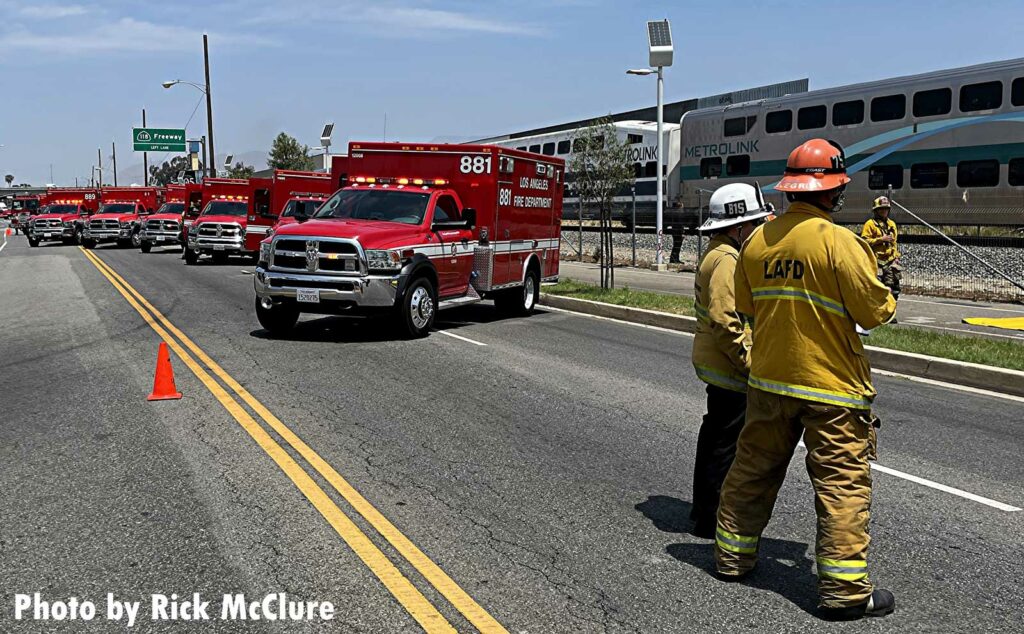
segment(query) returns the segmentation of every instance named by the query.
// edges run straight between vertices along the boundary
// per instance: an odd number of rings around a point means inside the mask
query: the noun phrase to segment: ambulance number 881
[[[475,174],[490,174],[492,170],[491,164],[492,160],[490,156],[480,156],[482,155],[473,156],[465,155],[460,158],[460,172],[466,174],[472,173]]]

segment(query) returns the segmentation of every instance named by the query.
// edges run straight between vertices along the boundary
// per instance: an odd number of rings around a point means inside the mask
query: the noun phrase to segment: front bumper
[[[181,234],[177,231],[151,231],[144,229],[140,231],[140,240],[143,242],[148,242],[158,246],[167,245],[176,245],[181,244]]]
[[[65,227],[59,227],[41,228],[31,227],[30,234],[32,238],[42,241],[55,240],[66,240],[71,238],[75,235],[73,228]]]
[[[131,228],[111,229],[96,229],[86,228],[83,232],[83,238],[94,241],[98,243],[121,240],[127,240],[131,238]]]
[[[221,252],[237,254],[244,253],[248,253],[245,249],[244,237],[240,238],[216,238],[200,237],[190,234],[188,240],[188,249],[204,254],[209,254]]]
[[[402,275],[368,275],[346,276],[310,275],[269,271],[261,267],[256,267],[254,275],[254,289],[259,298],[274,301],[295,301],[299,308],[308,312],[331,312],[330,309],[338,306],[361,308],[386,308],[395,306],[398,290],[401,284]],[[318,291],[319,302],[297,302],[298,289]]]

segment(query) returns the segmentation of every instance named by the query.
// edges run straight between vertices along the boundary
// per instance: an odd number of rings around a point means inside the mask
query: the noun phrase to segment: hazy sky
[[[150,127],[180,127],[186,123],[202,94],[183,84],[166,91],[159,82],[177,78],[203,82],[201,33],[210,35],[215,142],[218,155],[265,151],[281,129],[314,146],[324,121],[336,122],[335,149],[354,139],[380,139],[387,113],[387,139],[427,140],[442,136],[484,136],[652,104],[656,95],[653,78],[627,77],[623,70],[647,65],[645,19],[670,18],[676,44],[675,65],[666,72],[666,100],[676,100],[804,77],[816,88],[1023,56],[1024,4],[1017,2],[761,0],[645,2],[602,0],[427,1],[385,0],[299,2],[294,0],[133,2],[116,0],[74,3],[21,0],[0,0],[0,173],[15,173],[16,182],[46,183],[51,162],[55,181],[64,184],[88,175],[100,145],[107,164],[111,141],[117,141],[120,169],[142,160],[130,151],[130,127],[139,124],[145,106]],[[205,133],[205,107],[200,105],[187,129],[192,136]]]

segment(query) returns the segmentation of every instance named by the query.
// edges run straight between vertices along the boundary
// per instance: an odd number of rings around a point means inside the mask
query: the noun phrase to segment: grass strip
[[[891,325],[877,328],[862,340],[866,345],[1009,369],[1024,371],[1024,344],[1011,341],[1000,341],[973,336],[932,332],[910,326]],[[659,311],[673,314],[693,316],[693,298],[686,296],[634,290],[626,286],[614,289],[604,289],[592,284],[563,279],[556,285],[543,288],[545,293],[623,306]]]

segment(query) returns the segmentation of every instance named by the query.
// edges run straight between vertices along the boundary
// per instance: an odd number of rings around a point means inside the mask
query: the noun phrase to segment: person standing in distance
[[[897,301],[900,293],[901,272],[900,255],[897,243],[898,235],[897,225],[889,218],[891,207],[889,199],[883,195],[873,201],[873,217],[864,224],[860,235],[871,247],[877,259],[880,280],[890,291]]]
[[[749,328],[735,309],[734,281],[740,246],[769,214],[753,185],[736,183],[723,186],[715,191],[709,200],[709,218],[698,230],[712,234],[709,245],[699,264],[695,280],[695,310],[698,323],[692,350],[692,362],[698,378],[706,384],[707,408],[698,436],[693,482],[693,504],[690,517],[695,523],[692,532],[696,536],[709,539],[714,538],[717,509],[722,484],[735,456],[736,442],[744,421],[751,340]]]
[[[871,329],[887,322],[894,316],[895,299],[877,277],[876,261],[870,247],[856,234],[833,223],[832,214],[842,207],[847,182],[844,153],[837,143],[813,138],[795,149],[788,158],[784,176],[774,189],[785,192],[791,204],[783,215],[757,229],[742,247],[736,274],[736,310],[753,318],[753,339],[745,424],[738,440],[737,455],[723,486],[716,530],[716,564],[719,578],[736,581],[752,572],[756,564],[759,539],[769,519],[795,449],[802,436],[807,450],[806,465],[814,491],[817,520],[816,552],[820,614],[825,618],[839,620],[891,614],[896,608],[892,592],[874,587],[868,577],[868,532],[871,485],[870,460],[874,459],[876,438],[871,406],[875,393],[866,356],[855,326]]]

